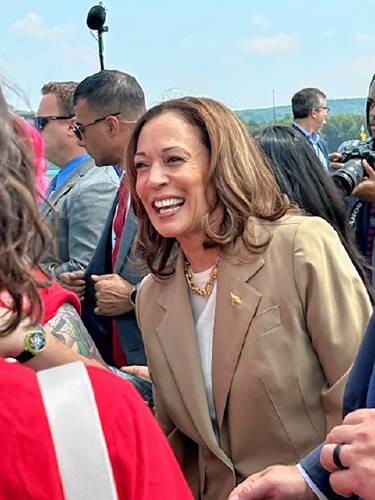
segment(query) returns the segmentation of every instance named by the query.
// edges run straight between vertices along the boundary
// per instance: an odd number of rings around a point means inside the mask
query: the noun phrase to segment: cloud
[[[70,61],[85,62],[92,66],[99,64],[98,51],[93,49],[88,49],[84,48],[74,47],[66,43],[62,43],[60,47],[61,50],[66,59]]]
[[[257,26],[261,27],[265,27],[269,26],[269,20],[262,15],[260,14],[255,14],[251,16],[251,23]]]
[[[239,49],[245,52],[265,56],[269,56],[283,54],[289,54],[295,50],[298,40],[298,36],[295,34],[281,33],[277,35],[268,37],[260,37],[244,38],[237,41],[236,44]]]
[[[70,43],[70,40],[74,40],[74,36],[75,28],[74,24],[68,24],[48,26],[42,17],[35,13],[28,13],[21,19],[15,22],[11,28],[12,32],[19,36],[31,38],[36,41],[42,42],[60,53],[63,58],[68,61],[77,61],[81,63],[86,63],[89,67],[93,67],[97,65],[98,58],[97,51],[93,49],[82,47],[78,47]]]
[[[373,39],[372,36],[366,33],[361,32],[357,32],[356,34],[355,32],[354,38],[358,44],[367,44],[372,43]]]
[[[44,41],[55,42],[60,40],[68,35],[72,26],[66,25],[46,26],[42,17],[34,13],[27,13],[25,17],[17,21],[12,25],[11,30],[16,33],[22,35],[26,35],[34,39]]]

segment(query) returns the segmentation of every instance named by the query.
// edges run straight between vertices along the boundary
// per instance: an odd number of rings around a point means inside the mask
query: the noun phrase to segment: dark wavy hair
[[[216,202],[202,221],[202,228],[205,234],[205,247],[219,246],[229,248],[240,236],[249,252],[256,252],[265,247],[269,240],[260,244],[256,242],[252,221],[256,218],[268,220],[277,220],[289,210],[289,202],[281,193],[274,178],[266,167],[262,156],[244,125],[234,113],[221,103],[208,98],[184,97],[159,104],[146,112],[136,125],[129,143],[127,155],[127,182],[131,194],[134,211],[139,220],[136,252],[147,264],[152,273],[160,277],[170,274],[174,271],[174,258],[177,247],[175,238],[165,238],[159,234],[150,222],[144,207],[136,192],[136,171],[134,167],[134,158],[140,133],[147,122],[165,113],[177,113],[188,123],[197,129],[203,145],[207,148],[209,155],[206,183],[213,183],[216,194]],[[213,224],[212,220],[218,216],[212,214],[219,214],[219,224]]]
[[[336,231],[344,247],[363,281],[372,302],[374,304],[374,291],[370,284],[367,273],[369,266],[356,248],[354,235],[347,223],[347,210],[343,200],[331,178],[324,170],[308,139],[300,132],[292,127],[281,125],[267,127],[255,135],[255,139],[267,157],[269,166],[275,177],[282,192],[286,194],[291,202],[303,209],[310,214],[325,219]]]
[[[38,292],[38,286],[43,286],[33,274],[33,270],[40,270],[40,261],[45,249],[48,238],[47,230],[41,220],[36,202],[37,190],[32,155],[32,151],[17,133],[16,118],[9,110],[2,91],[0,87],[0,208],[1,212],[0,221],[0,291],[9,293],[10,302],[9,309],[10,313],[0,328],[0,335],[4,336],[12,332],[25,317],[30,317],[33,324],[41,320],[43,308]]]

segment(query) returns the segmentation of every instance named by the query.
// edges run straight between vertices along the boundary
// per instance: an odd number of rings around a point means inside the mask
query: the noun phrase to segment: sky
[[[104,33],[105,67],[121,69],[135,76],[145,91],[148,107],[162,100],[187,95],[206,95],[221,101],[233,109],[271,107],[274,92],[276,105],[289,104],[291,96],[299,89],[308,86],[321,88],[330,98],[361,97],[366,95],[370,79],[375,70],[375,16],[375,0],[362,0],[359,5],[347,0],[318,0],[308,3],[297,0],[265,0],[256,2],[249,0],[193,0],[185,1],[153,0],[106,0],[108,33]],[[43,0],[15,0],[4,3],[2,10],[2,29],[0,33],[0,74],[23,92],[22,98],[8,93],[9,101],[23,109],[37,109],[41,86],[48,81],[79,80],[99,70],[98,45],[86,25],[87,11],[98,2],[82,0],[65,0],[58,2]]]

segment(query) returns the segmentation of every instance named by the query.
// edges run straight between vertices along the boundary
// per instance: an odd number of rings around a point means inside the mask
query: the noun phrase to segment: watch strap
[[[129,301],[131,305],[132,305],[135,310],[136,306],[136,297],[138,289],[138,285],[135,285],[131,290],[129,294]]]
[[[20,363],[25,363],[32,359],[34,356],[35,355],[30,352],[25,350],[24,351],[19,354],[20,355],[13,357]]]

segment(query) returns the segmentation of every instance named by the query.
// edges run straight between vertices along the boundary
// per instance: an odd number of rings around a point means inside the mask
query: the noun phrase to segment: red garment
[[[79,298],[75,293],[64,288],[58,282],[54,282],[46,288],[37,288],[42,301],[44,311],[42,321],[43,325],[55,316],[58,310],[63,304],[68,303],[72,304],[80,316],[81,312],[81,304]],[[7,291],[2,291],[0,294],[0,307],[10,306],[12,299],[10,295]],[[39,271],[35,271],[34,274],[39,281],[47,280],[46,276]]]
[[[124,176],[123,175],[119,190],[117,212],[113,224],[113,228],[115,235],[115,244],[112,251],[112,268],[114,273],[115,269],[116,261],[120,246],[120,241],[125,222],[127,199],[127,190]],[[126,356],[123,350],[120,339],[120,334],[115,319],[112,322],[112,353],[115,365],[119,367],[127,365]]]
[[[38,291],[43,303],[44,309],[44,314],[42,324],[44,324],[50,320],[56,314],[58,309],[65,303],[69,303],[73,305],[77,311],[80,316],[81,312],[81,306],[80,301],[78,297],[75,293],[64,288],[63,288],[59,283],[55,282],[47,288],[39,288]]]
[[[119,500],[164,500],[169,499],[194,500],[166,440],[153,416],[130,383],[101,369],[89,367],[88,372],[91,380],[115,479]],[[1,464],[0,487],[0,499],[28,500],[32,498],[40,500],[63,500],[64,498],[51,435],[35,373],[27,367],[17,364],[11,364],[0,359],[0,458]]]

